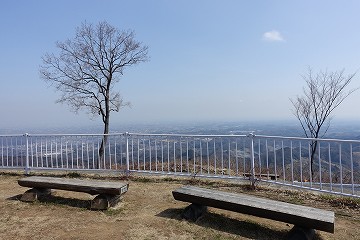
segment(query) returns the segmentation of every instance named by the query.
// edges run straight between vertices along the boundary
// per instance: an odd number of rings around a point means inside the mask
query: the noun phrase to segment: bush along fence
[[[0,169],[23,169],[26,174],[36,170],[86,171],[117,172],[126,174],[135,173],[143,173],[165,175],[189,176],[207,178],[236,179],[242,180],[248,179],[254,184],[258,181],[272,183],[348,196],[360,197],[360,141],[352,140],[323,139],[254,135],[200,135],[118,133],[106,135],[106,140],[103,149],[104,134],[35,134],[13,135],[0,135]],[[316,141],[316,150],[313,146]]]

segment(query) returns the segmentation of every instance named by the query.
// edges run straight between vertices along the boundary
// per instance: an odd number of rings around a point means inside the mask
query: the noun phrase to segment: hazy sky
[[[141,0],[123,1],[65,0],[53,1],[29,0],[19,1],[1,1],[0,14],[0,77],[1,83],[0,106],[1,115],[0,128],[73,126],[101,124],[100,118],[91,119],[84,113],[77,115],[70,111],[68,106],[54,103],[60,95],[39,78],[39,67],[42,63],[41,57],[46,53],[56,52],[55,42],[74,37],[76,27],[85,21],[95,24],[103,20],[120,29],[133,29],[136,33],[136,39],[149,47],[150,61],[127,69],[123,78],[117,86],[124,98],[132,103],[132,107],[113,114],[111,118],[111,125],[132,122],[185,121],[228,121],[279,120],[294,119],[289,99],[301,94],[304,81],[301,76],[310,66],[315,71],[345,69],[348,74],[360,70],[360,1],[301,1],[179,0]],[[360,120],[359,104],[360,100],[360,90],[346,100],[334,114],[337,119]],[[360,72],[353,81],[352,87],[360,87]]]

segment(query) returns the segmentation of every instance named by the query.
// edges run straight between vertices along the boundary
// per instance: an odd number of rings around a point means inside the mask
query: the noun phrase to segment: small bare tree
[[[290,99],[294,107],[293,113],[299,121],[306,137],[315,139],[323,137],[326,133],[329,127],[332,118],[331,113],[352,93],[357,89],[346,91],[345,88],[350,84],[356,73],[345,75],[344,70],[332,72],[325,71],[314,74],[310,68],[306,75],[302,76],[306,83],[306,85],[303,89],[303,96],[299,96],[295,99]],[[313,164],[318,144],[318,141],[314,140],[310,144],[310,166],[311,176],[313,176]]]
[[[109,131],[110,112],[118,112],[120,108],[129,104],[123,100],[119,93],[114,90],[114,84],[120,80],[124,73],[124,69],[128,67],[148,60],[148,47],[143,45],[139,42],[135,41],[134,31],[121,31],[106,22],[101,22],[95,26],[84,22],[81,27],[77,28],[75,38],[61,42],[57,42],[56,46],[59,50],[59,55],[47,54],[43,55],[43,64],[40,68],[40,74],[42,78],[55,86],[56,90],[62,92],[61,97],[56,101],[60,103],[67,103],[76,112],[83,109],[93,115],[100,115],[104,126],[104,134],[99,151],[99,159],[102,159]]]

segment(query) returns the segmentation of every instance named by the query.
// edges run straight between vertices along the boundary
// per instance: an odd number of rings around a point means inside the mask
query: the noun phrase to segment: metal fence
[[[46,134],[0,135],[0,169],[22,169],[27,173],[36,170],[89,171],[132,173],[143,173],[167,175],[178,175],[211,178],[250,180],[254,183],[258,181],[349,196],[360,197],[360,141],[327,139],[314,139],[272,136],[246,135],[199,135],[123,133],[119,134],[108,134],[101,154],[100,150],[104,139],[104,135],[92,134]],[[315,152],[311,152],[315,142],[317,146]]]

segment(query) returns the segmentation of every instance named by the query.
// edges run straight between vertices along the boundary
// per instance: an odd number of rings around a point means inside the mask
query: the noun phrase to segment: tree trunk
[[[314,169],[313,164],[314,166],[314,160],[316,152],[318,141],[312,141],[310,145],[311,149],[310,164],[310,173],[312,178],[312,182],[314,179]]]
[[[103,168],[104,167],[105,169],[105,148],[107,143],[109,130],[110,107],[110,86],[112,78],[112,73],[110,70],[110,75],[108,76],[107,81],[106,90],[104,94],[105,102],[105,112],[102,112],[102,117],[104,125],[103,137],[99,151],[99,163],[98,165],[100,170],[101,166],[101,160],[103,160],[104,164]]]
[[[104,122],[104,128],[103,135],[101,143],[99,150],[99,153],[98,166],[97,166],[100,170],[101,166],[101,161],[103,160],[105,163],[105,148],[108,140],[109,126],[109,115],[108,113],[105,117]]]

